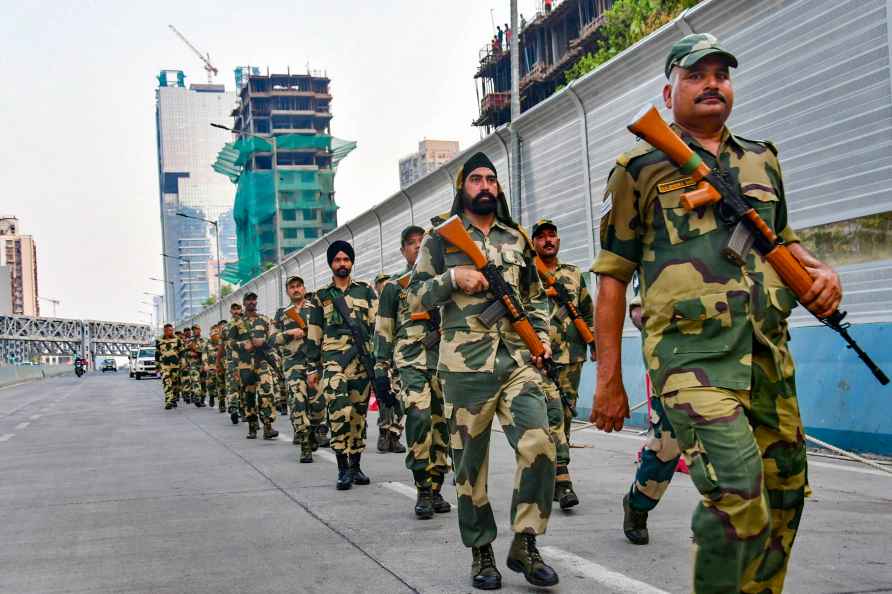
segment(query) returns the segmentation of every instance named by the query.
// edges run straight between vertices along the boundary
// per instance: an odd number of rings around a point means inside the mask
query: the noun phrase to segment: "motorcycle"
[[[80,361],[76,361],[78,362],[75,362],[75,372],[77,377],[81,377],[86,371],[84,363]]]

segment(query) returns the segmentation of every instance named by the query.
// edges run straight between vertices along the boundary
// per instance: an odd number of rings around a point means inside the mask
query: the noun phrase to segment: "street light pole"
[[[218,222],[213,221],[199,217],[179,212],[176,215],[184,218],[202,221],[214,226],[215,232],[216,257],[217,279],[217,297],[218,301],[222,298],[221,291],[220,244],[220,238]]]
[[[173,295],[175,285],[173,281],[161,279],[156,277],[147,277],[151,280],[163,283],[165,286],[164,294],[161,296],[165,303],[165,314],[168,318],[167,321],[174,322],[176,317],[175,311],[168,311],[168,309],[175,309],[171,307],[175,305],[175,300],[164,297],[167,293],[166,285],[171,284],[171,295]]]
[[[187,265],[188,276],[191,281],[192,274],[191,261],[187,258],[179,256],[173,256],[162,252],[161,255],[171,259],[175,259],[179,262],[185,261]],[[187,283],[188,304],[189,308],[187,317],[191,317],[193,312],[192,305],[193,296],[192,291],[191,282]]]

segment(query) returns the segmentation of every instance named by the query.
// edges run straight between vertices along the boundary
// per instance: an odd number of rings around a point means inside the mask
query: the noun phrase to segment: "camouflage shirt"
[[[187,364],[191,367],[201,367],[203,357],[206,347],[207,340],[201,338],[192,338],[186,345]]]
[[[440,343],[438,370],[454,372],[493,372],[498,346],[504,345],[516,363],[522,365],[529,361],[529,351],[506,317],[501,318],[491,327],[485,326],[477,317],[495,300],[491,293],[485,292],[469,295],[453,287],[449,269],[456,267],[473,267],[470,258],[431,231],[423,242],[413,271],[408,293],[410,307],[421,312],[442,305],[442,336]],[[533,261],[534,253],[525,234],[498,219],[494,221],[487,236],[462,216],[467,232],[493,265],[500,267],[505,280],[513,288],[539,337],[545,343],[549,342],[547,301]],[[431,220],[435,227],[445,218],[439,217]]]
[[[298,324],[284,313],[287,308],[279,308],[274,316],[272,329],[269,339],[269,344],[277,348],[282,358],[282,371],[287,374],[292,371],[299,373],[306,373],[306,353],[305,344],[307,327],[304,328],[305,338],[297,338],[285,334],[286,331],[299,328]],[[311,310],[313,306],[306,298],[299,312],[300,317],[306,322],[310,317]]]
[[[156,359],[162,366],[179,366],[181,354],[183,350],[182,341],[176,336],[169,338],[162,338],[156,341]]]
[[[411,312],[407,298],[408,291],[395,282],[388,282],[383,288],[380,296],[375,326],[375,342],[376,374],[382,375],[392,368],[396,369],[407,367],[435,370],[437,367],[438,349],[427,350],[421,342],[431,332],[430,323],[422,320],[411,321]],[[410,271],[403,271],[392,278],[399,278]]]
[[[239,368],[252,368],[256,365],[268,364],[267,360],[261,356],[264,352],[264,347],[256,347],[250,351],[246,350],[253,339],[263,340],[265,346],[268,341],[272,322],[267,316],[258,313],[252,318],[245,314],[230,327],[230,338],[233,342],[233,355]]]
[[[230,371],[235,368],[238,360],[236,355],[235,348],[234,329],[238,320],[230,318],[222,332],[222,338],[224,342],[224,365],[225,371]]]
[[[796,301],[768,263],[751,251],[744,266],[735,265],[720,254],[731,233],[718,218],[715,204],[688,213],[680,204],[681,195],[695,185],[671,163],[665,154],[642,142],[635,150],[621,155],[610,175],[601,212],[600,237],[601,249],[592,271],[628,282],[636,270],[640,276],[644,318],[643,351],[656,391],[661,394],[689,387],[711,386],[732,389],[750,389],[752,376],[751,361],[754,338],[771,350],[778,377],[793,377],[793,364],[788,348],[787,318]],[[787,210],[779,162],[773,145],[733,136],[726,128],[721,140],[718,161],[738,182],[747,200],[772,229],[788,242],[798,240],[787,224]],[[717,158],[686,134],[682,137],[712,169],[717,166]]]
[[[207,340],[205,346],[202,356],[202,365],[205,370],[212,373],[216,373],[217,357],[217,349],[220,342],[220,338],[212,339]]]
[[[337,288],[333,282],[315,293],[313,300],[313,306],[310,313],[306,343],[306,352],[308,371],[319,371],[326,363],[335,362],[340,354],[349,350],[353,345],[353,339],[350,330],[335,308],[333,298],[343,295],[355,322],[361,324],[367,338],[365,348],[369,354],[374,354],[372,341],[377,307],[377,298],[371,286],[365,282],[353,280],[345,292]]]
[[[557,363],[562,364],[584,361],[587,357],[588,345],[583,341],[566,308],[562,306],[554,299],[548,299],[551,305],[550,316],[551,314],[550,334],[553,360]],[[571,301],[575,306],[588,327],[592,328],[593,313],[592,302],[583,275],[578,267],[571,264],[559,262],[556,268],[553,272],[557,281],[568,291]]]

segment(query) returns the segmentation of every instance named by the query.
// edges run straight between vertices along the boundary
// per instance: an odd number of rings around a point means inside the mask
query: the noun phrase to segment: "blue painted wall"
[[[791,328],[791,346],[796,363],[798,396],[805,429],[808,434],[842,448],[892,456],[892,385],[881,386],[866,367],[835,333],[823,327]],[[888,375],[892,375],[892,323],[853,325],[849,332]],[[645,398],[645,382],[640,338],[623,338],[623,375],[631,406]],[[595,364],[587,363],[583,369],[578,410],[579,418],[587,419],[591,411],[596,369]],[[632,414],[630,425],[646,426],[646,407]]]

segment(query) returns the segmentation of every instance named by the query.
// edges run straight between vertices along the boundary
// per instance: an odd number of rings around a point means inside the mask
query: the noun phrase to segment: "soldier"
[[[328,448],[330,444],[329,431],[326,418],[327,414],[327,409],[324,397],[317,387],[311,387],[307,384],[307,397],[308,407],[307,412],[310,423],[316,430],[314,440],[314,450],[318,447]],[[310,307],[315,301],[315,294],[307,290],[304,297],[304,302]]]
[[[555,446],[550,437],[542,374],[534,367],[550,356],[547,303],[533,260],[534,253],[523,229],[509,217],[507,202],[497,179],[495,167],[483,153],[476,153],[465,163],[456,180],[457,192],[450,212],[444,216],[457,215],[475,244],[493,265],[500,267],[505,281],[518,297],[542,345],[545,355],[531,359],[530,351],[506,315],[487,326],[479,317],[495,301],[485,276],[473,267],[471,258],[434,232],[425,239],[414,268],[409,289],[410,307],[419,312],[442,306],[443,335],[440,342],[438,370],[443,386],[457,488],[459,525],[463,543],[472,549],[472,583],[475,588],[494,589],[501,587],[501,577],[494,560],[492,542],[496,536],[496,526],[487,496],[489,444],[493,415],[497,415],[517,459],[511,508],[511,522],[514,535],[507,562],[509,569],[523,573],[528,582],[540,587],[558,584],[558,574],[542,560],[536,546],[536,535],[545,533],[552,506],[555,471]]]
[[[575,413],[582,367],[587,355],[589,342],[592,338],[590,330],[594,318],[591,300],[584,277],[577,266],[559,261],[560,239],[556,225],[551,220],[541,219],[532,226],[532,239],[535,251],[554,283],[550,315],[550,334],[553,360],[560,365],[556,383],[562,411],[560,420],[557,424],[557,464],[554,500],[559,502],[560,509],[565,510],[579,504],[578,496],[574,492],[568,469],[570,458],[569,440],[571,423]],[[587,331],[585,339],[580,333],[570,311],[576,311]],[[591,359],[596,361],[596,351],[592,343]]]
[[[376,375],[385,379],[392,372],[398,373],[406,422],[406,434],[409,451],[406,457],[406,467],[412,472],[417,492],[417,499],[414,512],[421,519],[429,519],[436,513],[447,513],[452,507],[442,496],[441,491],[447,471],[448,430],[443,411],[443,398],[439,380],[436,375],[438,352],[439,310],[435,309],[431,320],[412,320],[405,290],[396,282],[389,282],[380,294],[375,336]],[[401,236],[401,252],[406,261],[407,270],[394,277],[399,279],[410,272],[416,261],[424,233],[422,228],[414,225],[403,229]]]
[[[269,339],[271,320],[266,316],[257,312],[257,293],[247,292],[243,298],[245,314],[235,322],[231,335],[234,342],[234,351],[238,360],[237,371],[244,397],[244,405],[249,428],[247,439],[256,439],[259,426],[258,416],[264,427],[263,438],[269,440],[278,437],[278,431],[272,428],[276,413],[273,403],[274,393],[272,370],[269,354]]]
[[[406,448],[401,444],[400,439],[403,429],[402,421],[403,411],[398,401],[394,406],[386,406],[379,401],[379,414],[377,423],[379,431],[377,443],[378,452],[406,453]],[[388,274],[381,273],[375,277],[375,291],[379,300],[378,316],[376,320],[376,351],[377,345],[378,325],[381,321],[381,308],[385,287],[393,284],[388,282],[391,278]],[[390,297],[387,301],[387,310],[384,315],[388,320],[394,320],[396,316],[397,300],[394,296],[398,296],[399,288],[389,288]],[[399,382],[394,370],[389,365],[380,373],[376,362],[376,377],[384,377],[390,380],[392,385]],[[404,271],[395,276],[404,275]],[[391,353],[393,345],[390,343]],[[399,389],[391,391],[399,392]]]
[[[372,343],[377,299],[371,286],[364,282],[352,280],[351,275],[355,254],[352,246],[348,242],[338,240],[330,244],[327,253],[327,261],[333,273],[333,281],[316,293],[308,327],[307,348],[308,382],[309,388],[316,388],[321,376],[321,391],[325,399],[331,436],[330,446],[336,454],[338,469],[337,490],[350,489],[353,484],[368,485],[371,479],[361,470],[361,455],[365,447],[366,419],[370,391]]]
[[[202,364],[205,373],[208,397],[208,405],[213,408],[216,402],[220,413],[225,413],[225,400],[223,383],[223,379],[219,372],[220,367],[218,363],[218,352],[222,343],[221,332],[226,322],[222,320],[211,327],[211,334],[206,344],[203,355]]]
[[[283,363],[283,370],[287,383],[291,420],[294,433],[294,443],[301,446],[301,454],[298,460],[302,463],[313,463],[312,453],[316,447],[317,427],[312,424],[309,415],[309,403],[306,376],[306,353],[304,348],[306,333],[306,322],[310,316],[311,304],[305,300],[305,287],[303,279],[298,276],[290,276],[286,282],[286,288],[291,304],[288,308],[278,308],[273,321],[273,328],[270,334],[270,343],[279,350]]]
[[[240,303],[235,302],[230,305],[231,320],[225,324],[222,336],[223,340],[217,357],[222,356],[222,362],[225,382],[226,404],[232,424],[237,425],[242,415],[244,403],[241,384],[238,378],[237,366],[238,362],[237,355],[234,348],[235,341],[233,337],[237,321],[242,317],[242,307]]]
[[[179,380],[179,393],[182,397],[185,404],[191,403],[192,399],[192,391],[189,379],[189,362],[190,358],[189,347],[192,337],[192,329],[188,327],[181,331],[180,337],[181,343]]]
[[[621,375],[620,352],[626,286],[635,271],[639,274],[644,312],[643,352],[655,391],[675,432],[694,482],[703,497],[693,516],[692,527],[698,548],[694,560],[695,592],[780,592],[808,489],[804,432],[798,407],[786,320],[796,299],[769,263],[750,250],[737,264],[722,255],[732,233],[713,203],[688,212],[680,202],[682,194],[697,185],[662,152],[642,141],[631,151],[620,156],[609,178],[600,223],[601,251],[592,269],[600,276],[596,322],[599,358],[596,403],[590,418],[605,431],[620,430],[629,411]],[[792,254],[805,265],[815,282],[800,301],[818,315],[828,316],[840,302],[842,290],[836,272],[803,249],[789,224],[777,149],[771,143],[749,140],[733,134],[725,126],[734,102],[729,68],[738,66],[736,58],[722,48],[711,34],[688,35],[672,46],[665,65],[664,103],[672,112],[675,131],[705,164],[738,188],[768,226],[784,240]]]
[[[185,379],[185,383],[191,395],[191,401],[197,408],[205,407],[205,397],[203,384],[201,379],[202,369],[202,359],[206,346],[206,341],[201,336],[201,328],[197,325],[192,325],[192,337],[190,342],[187,346],[187,375]]]
[[[165,409],[169,410],[176,407],[178,398],[180,373],[180,354],[182,350],[181,340],[175,334],[172,324],[164,324],[162,339],[156,340],[155,360],[160,369],[164,394]]]

